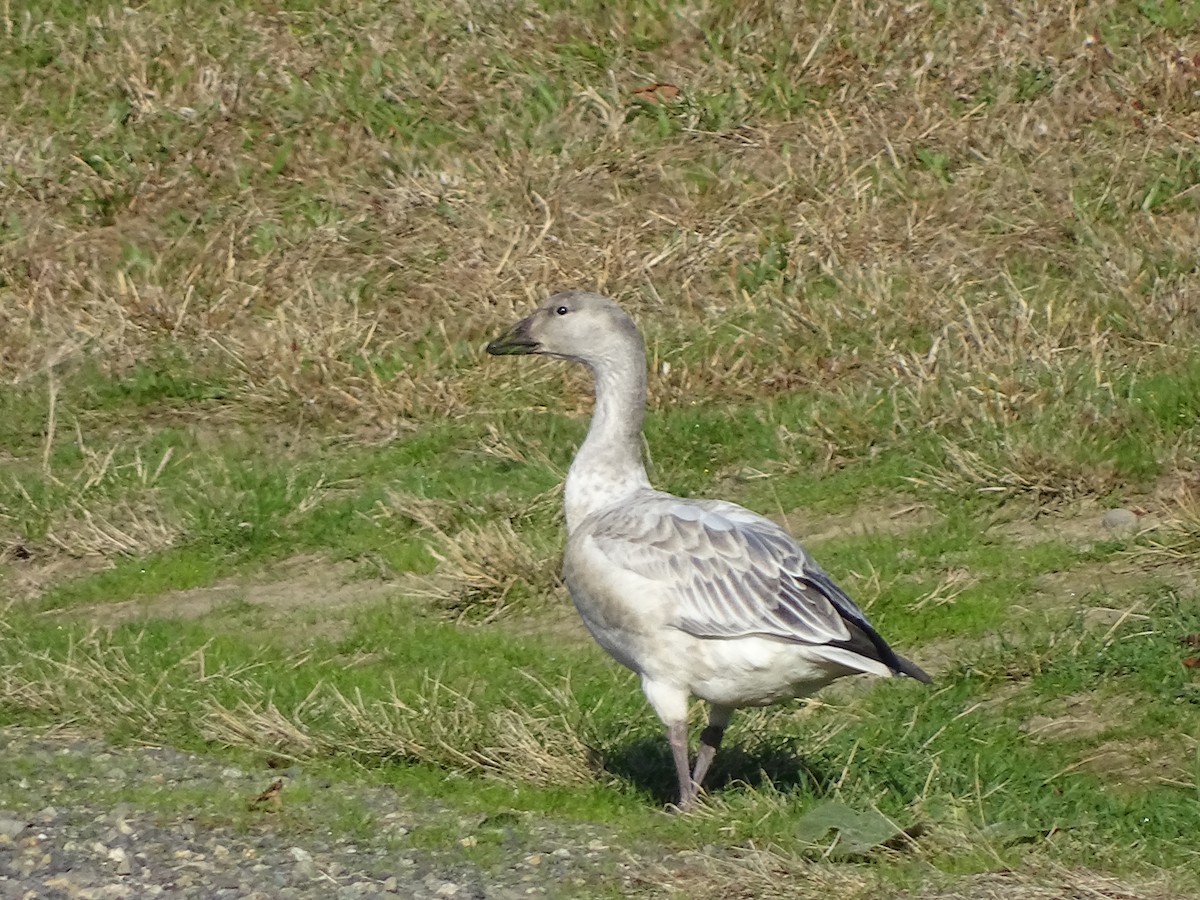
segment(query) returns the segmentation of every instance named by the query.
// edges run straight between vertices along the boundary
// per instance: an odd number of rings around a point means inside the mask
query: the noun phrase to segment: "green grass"
[[[326,742],[320,749],[263,743],[250,749],[297,754],[318,772],[347,763],[368,767],[366,775],[477,814],[503,808],[603,823],[630,840],[671,844],[768,842],[802,854],[805,848],[788,837],[797,814],[826,798],[879,809],[900,822],[922,821],[928,863],[955,867],[963,827],[982,831],[1002,823],[1019,834],[1056,835],[1047,849],[1067,859],[1082,858],[1094,845],[1109,848],[1109,865],[1133,865],[1147,853],[1169,868],[1195,862],[1189,835],[1198,824],[1195,790],[1150,782],[1119,787],[1072,763],[1106,741],[1158,738],[1155,746],[1165,752],[1200,694],[1177,658],[1177,636],[1200,628],[1195,611],[1165,597],[1150,602],[1152,632],[1142,622],[1105,637],[1073,627],[972,658],[942,674],[934,691],[909,683],[882,684],[847,706],[834,705],[800,718],[786,712],[749,714],[731,736],[731,749],[716,771],[716,801],[726,815],[698,821],[661,819],[657,805],[671,789],[669,762],[656,725],[637,696],[633,680],[583,645],[562,646],[428,620],[402,602],[364,609],[343,637],[308,645],[298,666],[296,649],[248,641],[232,633],[215,638],[207,623],[138,622],[99,634],[22,614],[12,623],[0,664],[8,680],[44,684],[41,708],[19,717],[28,723],[51,718],[98,730],[114,741],[167,740],[184,749],[208,749],[213,710],[229,709],[246,719],[272,708]],[[595,769],[591,786],[514,786],[504,770],[457,758],[438,743],[455,737],[463,709],[481,713],[510,712],[542,728],[540,752],[550,761]],[[1057,698],[1079,693],[1093,698],[1097,709],[1117,698],[1136,704],[1125,717],[1086,739],[1032,743],[1018,725]],[[364,750],[363,738],[327,699],[337,693],[365,711],[396,742],[397,754]],[[485,759],[505,759],[485,743],[498,737],[482,727],[453,747],[456,754],[481,749]],[[1019,688],[1003,705],[980,709],[1000,684]],[[590,751],[586,759],[570,759],[582,737]],[[572,687],[566,696],[546,689],[565,679]],[[1015,865],[1025,849],[1016,844],[1007,858]],[[1179,752],[1167,755],[1186,766],[1195,762]],[[470,777],[446,780],[446,771],[464,771]],[[420,754],[402,752],[405,744],[427,748]]]
[[[985,878],[1011,872],[1006,897],[1111,877],[1128,897],[1195,895],[1198,695],[1182,639],[1194,632],[1200,322],[1192,305],[1199,259],[1195,3],[1090,3],[1067,22],[1051,10],[957,5],[687,2],[443,4],[231,5],[185,18],[172,0],[139,5],[15,2],[0,23],[0,335],[0,725],[69,723],[113,742],[162,741],[249,765],[283,752],[331,780],[379,785],[480,818],[515,811],[565,829],[596,821],[629,853],[642,893],[771,896],[785,882],[818,897],[996,896]],[[711,816],[670,819],[671,761],[634,681],[585,638],[556,579],[562,535],[556,490],[587,425],[588,382],[554,363],[488,359],[482,343],[554,288],[596,286],[620,299],[644,327],[652,370],[645,446],[654,484],[681,494],[727,498],[787,521],[902,652],[938,671],[932,689],[901,681],[827,692],[822,702],[742,715],[714,772]],[[804,814],[830,802],[882,811],[916,837],[850,861],[801,841]],[[411,844],[503,867],[507,851],[485,834],[469,849],[452,825],[415,831]],[[130,789],[128,800],[175,814],[186,799],[219,821],[248,822],[239,797],[171,798]],[[661,854],[690,849],[709,859],[703,885],[654,868]],[[1152,531],[1125,536],[1099,526],[1110,506],[1137,508]],[[327,809],[333,828],[367,839],[373,823]]]

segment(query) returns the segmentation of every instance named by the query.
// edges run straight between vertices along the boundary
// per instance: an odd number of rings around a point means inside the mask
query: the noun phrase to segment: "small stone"
[[[234,767],[226,767],[221,770],[221,777],[228,780],[235,780],[243,778],[245,773],[241,769]]]
[[[126,876],[132,874],[132,862],[124,849],[119,847],[113,847],[107,854],[108,858],[116,864],[115,869],[116,874]]]
[[[391,876],[384,881],[382,885],[382,890],[387,893],[395,894],[399,893],[399,884],[398,880],[395,876]]]
[[[1137,514],[1125,508],[1114,508],[1105,513],[1102,519],[1103,527],[1116,533],[1125,533],[1136,532],[1139,526],[1139,518]]]
[[[567,859],[571,857],[571,852],[566,848],[560,848],[553,850],[551,855],[560,859]]]
[[[595,852],[607,850],[609,846],[600,841],[593,839],[587,844],[587,849]]]
[[[457,895],[460,889],[459,885],[453,882],[446,881],[442,883],[435,892],[435,895],[441,897],[451,897]]]
[[[0,815],[0,835],[10,839],[15,837],[27,828],[27,822],[21,819]]]
[[[315,862],[309,852],[299,847],[294,847],[289,850],[292,857],[296,862],[296,872],[303,877],[310,878],[315,876],[317,871]]]
[[[525,857],[524,862],[531,866],[537,866],[541,864],[542,860],[542,854],[532,854]]]

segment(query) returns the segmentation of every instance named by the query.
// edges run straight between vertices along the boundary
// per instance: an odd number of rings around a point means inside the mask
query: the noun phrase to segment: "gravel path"
[[[606,841],[599,828],[553,825],[519,812],[464,819],[448,809],[415,809],[390,788],[306,780],[303,770],[244,772],[207,757],[154,747],[117,749],[68,733],[47,734],[0,728],[0,898],[133,898],[166,896],[182,898],[336,898],[386,897],[508,900],[533,896],[584,897],[598,893],[656,893],[637,873],[642,867]],[[251,801],[278,780],[283,784],[276,800]],[[347,810],[352,811],[360,827],[347,827]]]

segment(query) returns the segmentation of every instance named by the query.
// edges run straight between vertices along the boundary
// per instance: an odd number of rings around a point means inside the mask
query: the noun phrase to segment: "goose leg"
[[[679,790],[679,808],[682,812],[694,806],[696,792],[689,772],[688,755],[688,692],[672,683],[654,679],[643,673],[642,685],[645,695],[661,721],[667,726],[667,736],[678,778]]]
[[[677,774],[680,794],[680,799],[678,805],[679,811],[687,811],[694,806],[696,794],[696,788],[689,773],[688,754],[688,731],[686,719],[672,723],[668,726],[667,734]]]
[[[702,730],[700,737],[700,745],[692,778],[696,791],[698,792],[711,763],[721,744],[725,730],[734,712],[734,708],[712,705],[710,708],[709,725]]]

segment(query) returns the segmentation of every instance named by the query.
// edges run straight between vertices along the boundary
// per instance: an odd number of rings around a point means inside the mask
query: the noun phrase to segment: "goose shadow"
[[[752,749],[738,743],[728,743],[720,749],[704,782],[704,790],[710,794],[717,794],[734,784],[757,788],[769,785],[786,794],[796,790],[817,797],[829,796],[840,773],[818,761],[803,757],[799,740],[778,739],[766,745],[757,742]],[[600,755],[599,764],[602,771],[646,793],[664,805],[678,801],[678,788],[673,760],[665,737],[646,736],[606,748]],[[696,750],[692,747],[692,762]]]

